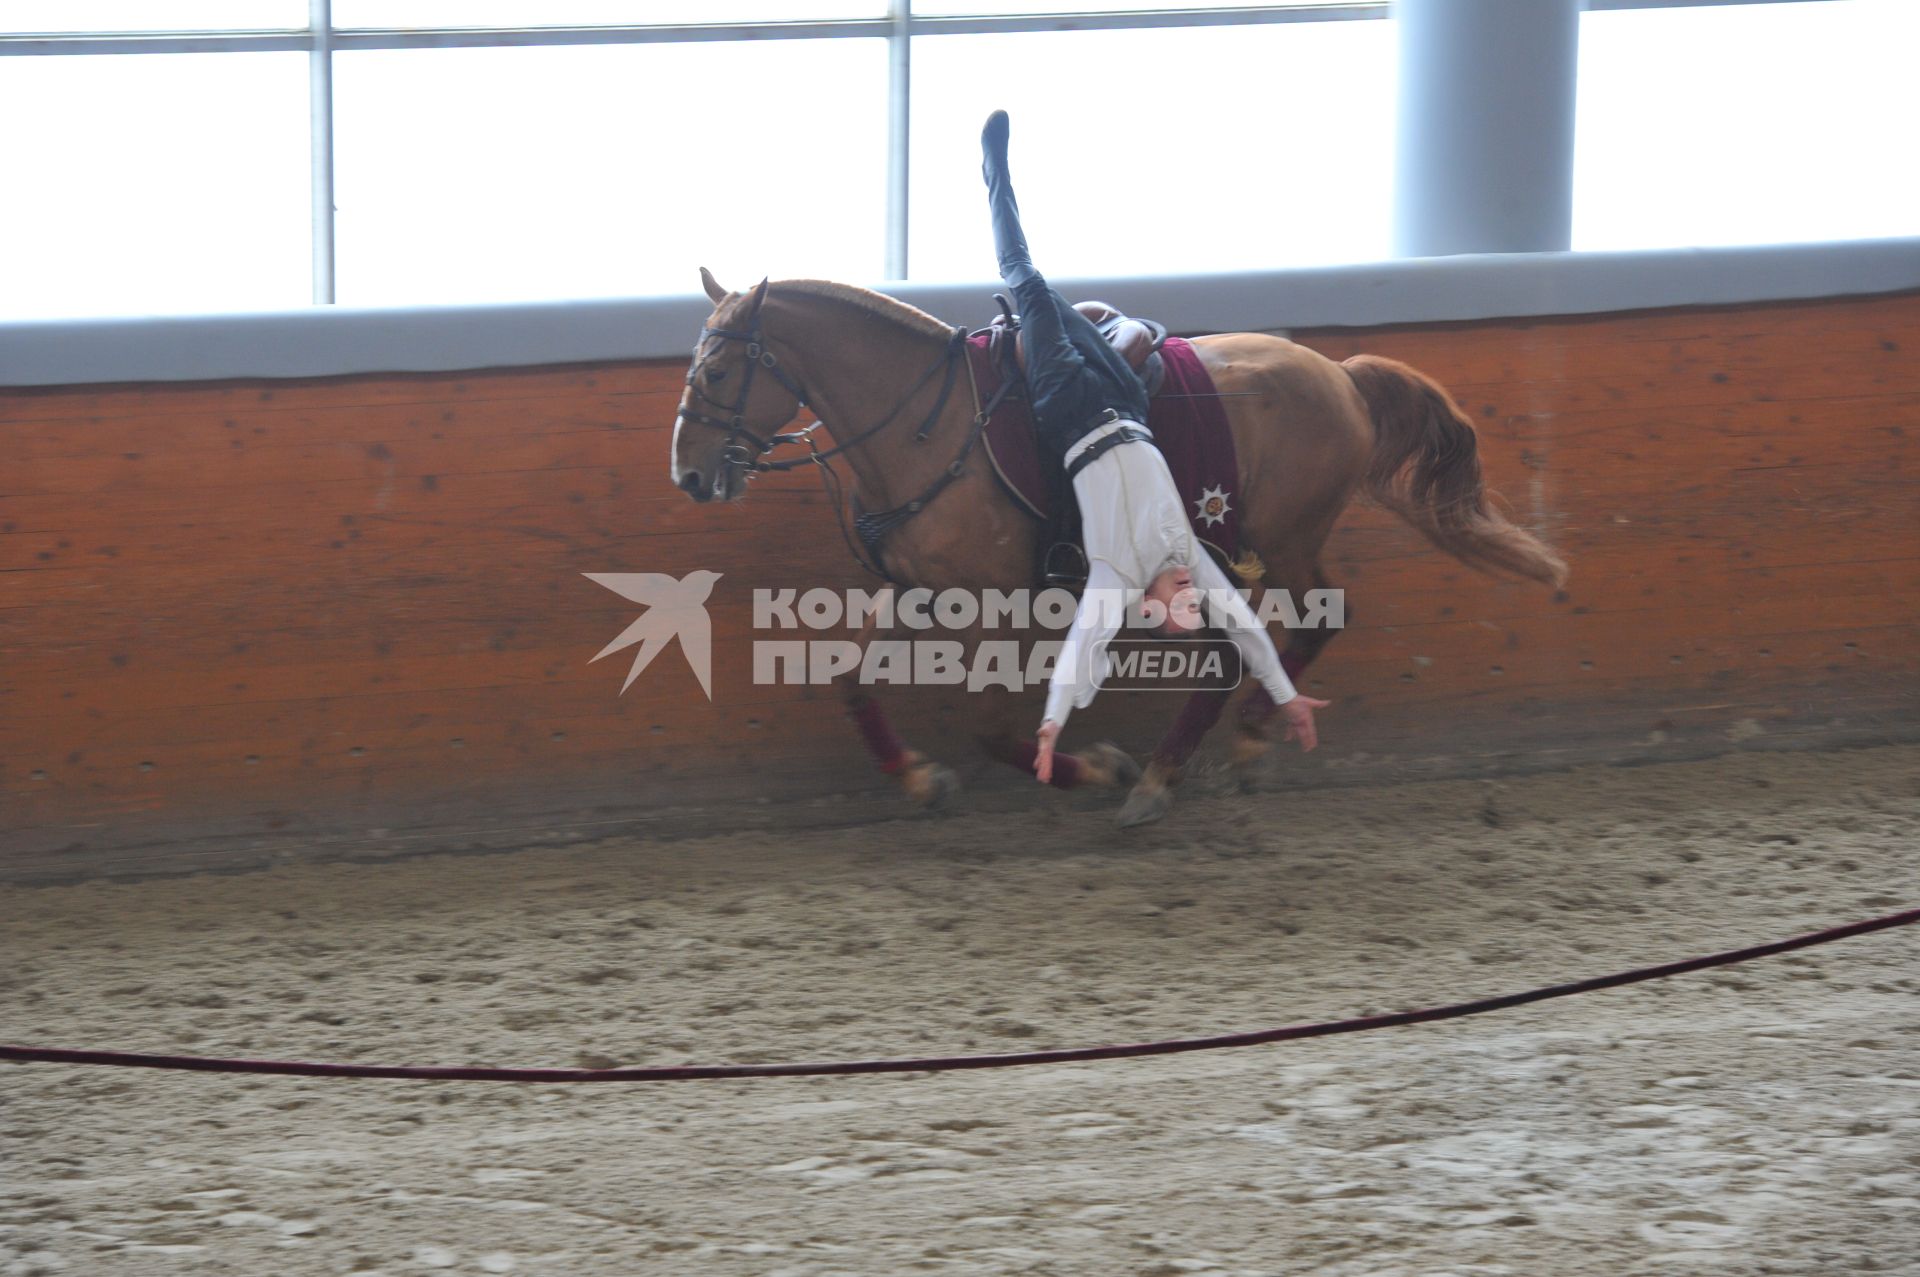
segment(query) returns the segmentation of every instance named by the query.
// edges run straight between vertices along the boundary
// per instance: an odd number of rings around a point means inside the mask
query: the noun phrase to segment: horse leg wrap
[[[997,759],[1031,775],[1038,752],[1038,745],[1031,740],[1002,740],[989,746],[989,750]],[[1071,754],[1056,752],[1053,761],[1053,770],[1049,784],[1056,789],[1069,790],[1077,787],[1085,780],[1083,761]]]
[[[1228,690],[1204,689],[1192,693],[1172,726],[1156,750],[1153,759],[1154,763],[1176,771],[1191,757],[1202,739],[1218,720],[1230,695]]]
[[[878,763],[882,772],[891,775],[898,773],[908,762],[907,750],[890,725],[879,703],[870,697],[859,695],[850,700],[847,713],[857,727],[868,749]]]
[[[1279,708],[1264,687],[1255,686],[1240,706],[1230,752],[1231,760],[1237,779],[1238,788],[1243,792],[1251,792],[1256,767],[1270,751],[1269,725]]]

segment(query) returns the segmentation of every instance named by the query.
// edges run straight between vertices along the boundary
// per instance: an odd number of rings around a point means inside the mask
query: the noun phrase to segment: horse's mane
[[[772,290],[800,293],[839,302],[891,321],[926,335],[947,338],[954,332],[953,326],[907,303],[866,288],[837,282],[812,279],[779,280],[771,286]]]

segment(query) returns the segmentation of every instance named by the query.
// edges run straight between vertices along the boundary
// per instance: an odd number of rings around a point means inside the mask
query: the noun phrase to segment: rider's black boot
[[[982,171],[988,190],[992,225],[1001,276],[1011,286],[1016,287],[1038,276],[1030,256],[1021,226],[1017,204],[1011,185],[1007,151],[1010,128],[1009,117],[1005,111],[994,111],[986,123],[981,138],[983,156]]]

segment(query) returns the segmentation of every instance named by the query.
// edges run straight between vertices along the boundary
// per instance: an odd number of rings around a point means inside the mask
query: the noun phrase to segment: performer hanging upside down
[[[1040,782],[1050,780],[1055,743],[1072,709],[1090,704],[1108,668],[1106,647],[1137,608],[1163,638],[1193,633],[1205,626],[1201,598],[1241,655],[1245,667],[1280,707],[1291,737],[1310,751],[1317,743],[1313,712],[1329,703],[1296,694],[1267,631],[1195,537],[1169,469],[1146,427],[1147,397],[1139,378],[1090,322],[1053,290],[1034,266],[1023,235],[1008,168],[1009,117],[1000,110],[990,115],[982,135],[983,166],[1001,275],[1017,300],[1032,412],[1043,453],[1066,468],[1080,512],[1090,576],[1051,678],[1034,768]]]

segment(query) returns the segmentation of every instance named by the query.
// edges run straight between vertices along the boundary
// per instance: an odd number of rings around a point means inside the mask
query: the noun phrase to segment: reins
[[[956,329],[938,361],[928,367],[889,412],[873,425],[823,451],[816,448],[807,456],[772,462],[754,461],[749,468],[757,472],[785,472],[810,464],[819,464],[844,453],[873,437],[895,421],[908,404],[931,380],[934,374],[944,369],[945,375],[939,396],[915,432],[915,442],[924,442],[938,421],[950,397],[956,381],[959,362],[967,335],[965,329]],[[773,446],[792,441],[805,442],[812,448],[811,433],[815,425],[793,434],[773,436]],[[800,405],[818,412],[811,403],[801,398]]]
[[[958,454],[920,495],[904,504],[885,511],[856,513],[854,529],[866,551],[866,557],[848,541],[857,561],[870,572],[889,582],[893,580],[881,561],[881,548],[886,535],[915,516],[964,472],[966,462],[980,441],[993,414],[1012,390],[1014,379],[1003,377],[1000,385],[986,403],[979,406],[971,421],[968,434]],[[963,328],[955,333],[956,349],[963,352],[968,333]],[[942,406],[951,388],[952,372],[957,369],[957,360],[942,394]],[[924,441],[930,423],[916,435],[916,441]]]
[[[819,411],[799,381],[787,373],[763,337],[758,313],[747,331],[703,326],[695,348],[695,359],[685,381],[697,397],[727,414],[724,418],[684,407],[679,415],[685,420],[727,433],[726,453],[728,461],[755,473],[783,472],[834,458],[863,443],[893,423],[936,373],[945,372],[941,393],[916,432],[916,441],[924,442],[950,398],[967,332],[956,328],[942,352],[886,414],[873,425],[823,451],[813,444],[811,436],[821,421],[797,431],[762,437],[745,426],[744,411],[757,372],[764,367],[796,400],[796,407]],[[700,384],[699,375],[707,362],[706,345],[712,339],[745,343],[747,359],[739,392],[730,405],[713,398]],[[807,443],[811,450],[808,456],[770,462],[737,451],[736,439],[750,440],[761,456],[787,443]]]
[[[822,450],[812,437],[824,418],[797,431],[762,437],[746,426],[744,413],[757,371],[764,368],[795,398],[797,407],[820,413],[801,383],[784,369],[764,338],[758,310],[746,330],[703,327],[685,383],[700,400],[726,414],[723,418],[692,407],[682,408],[681,419],[725,432],[723,455],[728,463],[754,474],[787,472],[808,465],[818,466],[845,543],[859,566],[885,581],[893,581],[881,558],[884,537],[919,513],[962,473],[991,416],[1010,390],[1013,380],[1003,378],[999,391],[975,413],[959,452],[917,497],[885,511],[860,512],[857,497],[849,500],[831,460],[872,439],[894,423],[935,376],[943,373],[939,393],[914,432],[914,443],[925,443],[943,416],[952,397],[966,353],[968,330],[959,326],[951,332],[940,354],[878,421]],[[740,388],[732,403],[723,403],[707,393],[700,383],[708,342],[713,338],[745,344],[747,358]],[[762,459],[779,446],[803,442],[810,451],[804,456],[772,461]],[[856,508],[850,531],[846,515],[849,504]]]

